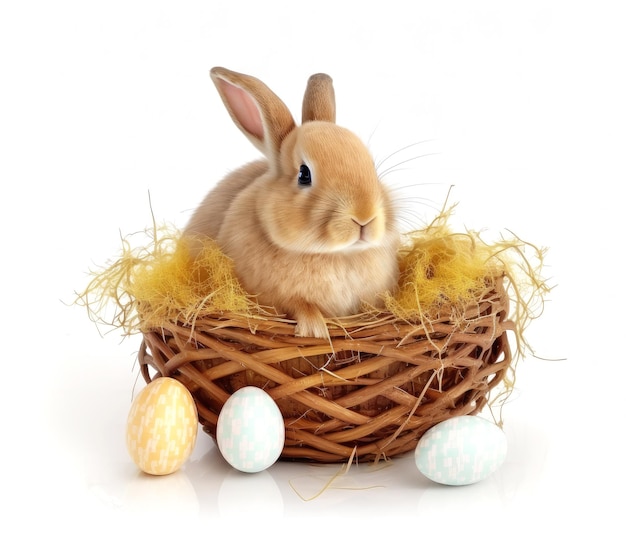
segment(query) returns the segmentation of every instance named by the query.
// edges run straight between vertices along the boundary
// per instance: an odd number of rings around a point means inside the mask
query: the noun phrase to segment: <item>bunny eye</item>
[[[310,168],[303,163],[300,167],[298,177],[298,186],[310,186],[312,182],[312,178]]]

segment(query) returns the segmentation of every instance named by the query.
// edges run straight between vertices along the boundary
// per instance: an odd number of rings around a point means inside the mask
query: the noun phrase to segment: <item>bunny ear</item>
[[[309,78],[303,101],[302,112],[302,123],[314,120],[328,121],[334,123],[336,118],[335,97],[332,78],[325,74],[322,73],[313,75]]]
[[[272,163],[276,163],[282,141],[295,127],[294,119],[286,106],[266,85],[256,78],[219,67],[211,69],[211,76],[232,119],[243,133],[249,138],[251,142],[269,158]]]

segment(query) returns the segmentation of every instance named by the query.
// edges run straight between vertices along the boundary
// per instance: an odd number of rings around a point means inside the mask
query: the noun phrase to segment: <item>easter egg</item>
[[[126,441],[128,452],[135,463],[145,474],[164,475],[177,471],[189,457],[195,445],[198,428],[198,413],[193,399],[187,388],[177,380],[169,377],[161,377],[152,381],[137,395],[132,404],[127,422]]]
[[[249,386],[239,389],[229,397],[223,406],[218,418],[216,430],[216,440],[218,448],[224,458],[231,466],[240,471],[251,473],[263,471],[276,462],[280,455],[284,446],[285,434],[283,417],[277,405],[268,393],[257,387]]]
[[[483,480],[495,472],[504,462],[507,451],[507,443],[505,434],[497,425],[485,419],[474,416],[465,415],[451,418],[436,425],[426,431],[419,441],[415,450],[415,460],[418,470],[429,479],[441,484],[458,486],[472,484]]]

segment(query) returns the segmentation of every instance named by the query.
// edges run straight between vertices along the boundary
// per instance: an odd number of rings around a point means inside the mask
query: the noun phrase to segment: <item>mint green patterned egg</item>
[[[257,387],[249,386],[237,390],[224,404],[218,418],[216,433],[216,439],[218,448],[225,460],[232,466],[239,471],[251,473],[263,471],[275,463],[281,454],[284,445],[285,433],[283,417],[277,405],[268,393]]]
[[[500,468],[506,458],[507,442],[505,434],[496,424],[479,417],[466,415],[448,419],[434,426],[424,433],[415,450],[415,460],[418,470],[429,479],[441,484],[457,486],[471,484],[484,480]]]

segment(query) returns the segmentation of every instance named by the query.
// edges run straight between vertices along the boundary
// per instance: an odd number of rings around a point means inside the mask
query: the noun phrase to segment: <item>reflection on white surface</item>
[[[153,515],[155,510],[168,510],[168,513],[174,515],[182,520],[197,517],[199,512],[199,502],[194,487],[185,470],[181,470],[166,476],[153,476],[138,472],[130,478],[124,488],[121,504],[128,513],[135,515]]]
[[[258,473],[242,473],[232,468],[221,456],[217,448],[206,434],[200,433],[198,449],[180,471],[167,476],[151,476],[139,472],[129,458],[103,469],[102,465],[92,464],[93,471],[85,478],[99,481],[90,484],[89,491],[102,506],[134,516],[174,513],[178,517],[191,519],[201,517],[236,518],[242,514],[278,518],[318,513],[345,517],[375,509],[380,501],[394,500],[394,507],[385,513],[392,515],[414,514],[434,518],[442,517],[452,510],[465,516],[480,512],[484,508],[505,513],[507,508],[515,506],[521,496],[532,495],[545,459],[547,439],[528,427],[513,423],[509,427],[509,454],[502,468],[486,480],[469,486],[457,487],[442,486],[428,480],[417,471],[412,453],[377,464],[352,464],[349,469],[337,464],[326,465],[280,461],[268,469]],[[532,449],[525,445],[532,441]]]
[[[284,506],[282,496],[277,484],[268,470],[256,473],[251,477],[237,471],[230,472],[224,477],[218,491],[218,508],[220,517],[227,518],[239,518],[243,510],[251,510],[270,521],[284,516]]]

